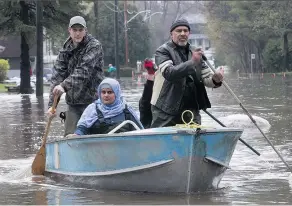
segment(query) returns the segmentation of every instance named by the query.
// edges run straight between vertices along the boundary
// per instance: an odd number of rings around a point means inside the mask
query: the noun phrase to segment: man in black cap
[[[103,57],[103,51],[101,43],[87,32],[86,22],[84,18],[80,16],[75,16],[70,19],[68,30],[70,36],[65,42],[62,49],[59,53],[55,63],[51,80],[51,87],[48,107],[49,105],[48,116],[56,116],[55,111],[52,110],[53,101],[55,96],[59,96],[66,92],[66,102],[68,106],[66,111],[65,128],[64,136],[74,133],[78,121],[86,107],[96,99],[96,89],[101,81],[104,79],[103,70],[102,70],[104,62]]]
[[[188,43],[188,39],[190,32],[190,27],[188,21],[184,19],[177,19],[172,25],[170,29],[171,41],[164,44],[157,49],[155,55],[155,62],[158,67],[158,70],[155,75],[152,98],[151,99],[151,109],[153,118],[151,126],[152,128],[157,127],[172,126],[183,123],[181,117],[182,112],[185,110],[191,110],[194,115],[194,121],[199,124],[201,124],[201,118],[199,110],[209,108],[211,107],[206,91],[205,86],[213,88],[221,86],[223,78],[223,72],[219,71],[213,74],[210,68],[208,68],[202,59],[203,50],[197,49],[192,51],[190,44]]]

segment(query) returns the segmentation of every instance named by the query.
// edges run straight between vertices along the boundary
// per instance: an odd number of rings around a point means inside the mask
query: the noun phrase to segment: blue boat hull
[[[99,189],[151,192],[169,192],[188,193],[207,190],[217,188],[219,183],[222,178],[224,173],[228,166],[238,140],[242,133],[242,130],[231,129],[209,130],[201,130],[200,132],[190,129],[166,128],[157,128],[132,132],[108,135],[102,135],[80,136],[57,140],[46,144],[46,175],[64,181],[69,181],[76,184]]]

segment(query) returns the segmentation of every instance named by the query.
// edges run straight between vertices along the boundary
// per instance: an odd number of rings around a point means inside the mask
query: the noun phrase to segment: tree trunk
[[[37,52],[36,73],[36,96],[43,96],[43,6],[41,1],[37,1],[36,4],[36,10],[37,14],[36,19],[36,28]]]
[[[252,43],[248,38],[244,39],[249,43],[247,45],[248,49],[247,47],[248,53],[246,55],[248,61],[250,66],[249,69],[250,67],[250,72],[251,74],[255,73],[254,69],[255,71],[253,64],[254,66],[254,61],[255,60],[251,59],[251,54],[254,54],[252,47]]]
[[[243,48],[243,60],[242,62],[244,66],[245,70],[246,73],[250,73],[251,72],[250,63],[250,57],[249,59],[250,54],[250,50],[248,44],[247,42],[246,44],[246,40],[241,34],[242,38],[242,44],[244,45]]]
[[[264,72],[263,69],[262,54],[261,56],[262,52],[259,41],[254,41],[253,40],[256,51],[257,59],[256,57],[257,61],[257,65],[258,71],[260,73]]]
[[[97,23],[99,23],[98,20],[98,0],[95,0],[94,3],[94,8],[95,22],[95,32],[94,30],[95,34],[95,37],[98,38],[98,31],[99,27],[98,29],[99,24]]]
[[[163,11],[161,25],[165,25],[165,22],[168,11],[168,2],[164,0],[163,3],[163,8],[162,13]],[[164,29],[161,29],[160,32],[160,45],[164,43],[165,43],[166,39],[165,38]],[[151,8],[150,9],[151,11]]]
[[[20,76],[21,80],[20,85],[20,93],[23,94],[27,94],[32,93],[32,90],[30,84],[30,67],[29,50],[29,46],[27,40],[27,38],[25,32],[22,31],[21,34],[21,52],[20,71]],[[29,9],[27,3],[26,5],[25,1],[20,1],[21,11],[21,19],[23,23],[24,24],[28,25],[29,24],[28,13]]]
[[[241,72],[243,69],[244,73],[248,73],[247,68],[245,62],[244,58],[245,60],[245,52],[241,52],[240,56],[241,70],[240,68]]]
[[[288,57],[289,53],[288,42],[288,32],[284,32],[283,37],[283,47],[284,63],[284,72],[288,72],[289,70],[289,62]]]
[[[176,12],[176,16],[175,20],[179,19],[180,15],[180,10],[181,2],[179,1],[177,1],[177,7]]]

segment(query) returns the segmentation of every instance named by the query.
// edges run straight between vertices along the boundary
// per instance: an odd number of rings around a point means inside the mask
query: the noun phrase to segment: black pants
[[[154,82],[149,80],[147,80],[144,86],[144,88],[141,99],[139,100],[139,104],[140,120],[143,125],[145,129],[148,128],[150,128],[152,120],[151,105],[151,99],[153,91],[153,86]]]
[[[66,113],[65,126],[65,131],[64,136],[67,136],[69,134],[73,134],[75,132],[77,124],[83,112],[87,106],[88,105],[77,105],[72,106],[68,105]]]
[[[161,127],[174,126],[177,124],[184,124],[184,123],[181,118],[181,114],[182,114],[184,110],[182,111],[177,115],[172,115],[168,114],[163,111],[152,105],[151,104],[152,118],[151,128]],[[190,109],[193,112],[194,116],[194,117],[193,121],[198,124],[201,124],[201,116],[199,111],[198,110]],[[187,117],[184,116],[185,121],[188,123],[190,119],[190,117]],[[187,116],[190,114],[186,114],[186,116]]]

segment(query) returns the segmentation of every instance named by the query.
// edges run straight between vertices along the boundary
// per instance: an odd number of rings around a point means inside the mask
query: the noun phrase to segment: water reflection
[[[31,124],[32,122],[32,110],[31,112],[32,107],[31,100],[30,101],[30,96],[28,95],[22,95],[21,98],[21,106],[22,122],[25,124]]]
[[[22,128],[20,132],[21,132],[21,137],[19,140],[19,147],[24,149],[23,154],[31,154],[31,146],[33,138],[32,131],[34,128],[33,129],[32,110],[32,105],[31,100],[29,95],[22,95],[21,104],[21,126]]]
[[[37,116],[38,122],[43,122],[44,120],[44,97],[42,96],[38,96],[40,97],[36,97],[37,101],[36,104],[37,102],[36,106],[37,104]]]
[[[36,118],[35,123],[37,127],[35,136],[38,138],[41,138],[43,136],[45,128],[45,120],[46,122],[45,114],[44,97],[42,96],[40,97],[36,97],[37,102],[36,103],[37,108],[36,113]]]
[[[63,205],[84,204],[88,205],[93,204],[101,204],[118,205],[127,203],[141,205],[155,204],[172,205],[184,205],[205,204],[209,205],[224,204],[230,204],[230,201],[227,200],[224,195],[224,190],[219,191],[193,194],[189,195],[181,194],[164,194],[142,193],[123,192],[107,191],[101,191],[77,188],[70,188],[60,187],[53,189],[47,189],[46,198],[41,194],[41,199],[46,200],[49,205]]]
[[[48,191],[44,191],[38,190],[39,191],[35,191],[35,197],[34,195],[35,201],[35,205],[61,205],[58,203],[48,203],[47,192]]]

